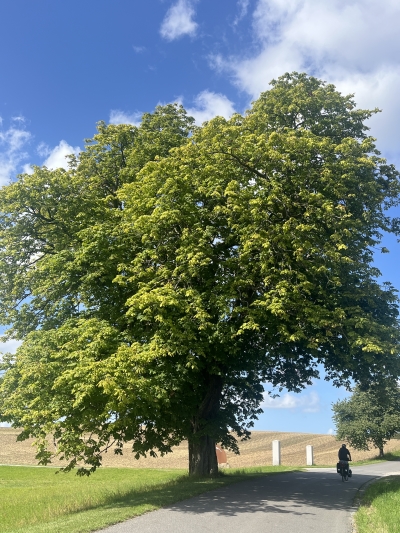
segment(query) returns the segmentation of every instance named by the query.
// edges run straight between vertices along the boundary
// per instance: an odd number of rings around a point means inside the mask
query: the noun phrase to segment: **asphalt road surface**
[[[262,477],[221,488],[101,530],[101,533],[218,533],[313,533],[349,533],[351,529],[351,516],[354,509],[354,499],[363,485],[375,478],[390,474],[400,474],[400,462],[387,462],[372,465],[353,467],[353,477],[344,483],[334,469],[313,469],[303,472],[294,472]]]

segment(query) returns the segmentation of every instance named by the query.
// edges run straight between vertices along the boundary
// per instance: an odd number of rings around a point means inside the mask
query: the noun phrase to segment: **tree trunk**
[[[384,457],[384,451],[383,446],[381,447],[379,447],[379,457]]]
[[[207,435],[203,435],[196,441],[189,440],[189,475],[206,476],[214,475],[218,473],[218,466],[215,445],[215,441]]]
[[[192,420],[192,433],[189,438],[189,475],[202,476],[208,476],[218,474],[218,465],[215,446],[216,442],[213,436],[218,428],[216,427],[223,384],[223,380],[221,376],[213,375],[207,375],[206,380],[208,387],[204,399],[199,407],[196,415]]]

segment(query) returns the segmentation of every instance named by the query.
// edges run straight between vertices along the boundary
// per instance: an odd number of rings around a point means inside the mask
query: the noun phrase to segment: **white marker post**
[[[307,466],[311,466],[314,464],[313,461],[313,446],[311,445],[307,445],[306,448],[306,464]]]
[[[273,466],[279,466],[281,463],[281,457],[280,442],[279,440],[276,440],[272,441],[272,453],[273,457],[272,458],[272,462]]]

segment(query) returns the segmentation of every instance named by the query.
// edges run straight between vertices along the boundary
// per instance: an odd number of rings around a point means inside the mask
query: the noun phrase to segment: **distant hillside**
[[[272,464],[272,440],[281,440],[282,465],[306,465],[306,444],[314,445],[314,461],[316,465],[334,465],[337,460],[337,451],[340,444],[333,436],[316,434],[254,431],[250,440],[240,444],[240,456],[227,452],[229,465],[234,468],[241,467],[267,465]],[[103,457],[103,466],[124,467],[157,468],[187,468],[188,453],[186,443],[181,443],[172,453],[162,457],[135,460],[127,444],[123,456],[114,455],[113,451],[109,450]],[[35,450],[32,446],[32,441],[16,442],[17,430],[9,428],[0,428],[0,464],[36,465],[35,456]],[[376,457],[378,451],[374,449],[368,452],[351,451],[354,461]],[[391,440],[384,451],[392,451],[400,448],[400,440]]]

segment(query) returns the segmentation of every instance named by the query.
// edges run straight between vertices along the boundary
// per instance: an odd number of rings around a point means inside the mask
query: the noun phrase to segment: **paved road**
[[[400,474],[400,464],[392,461],[373,465],[353,467],[353,476],[347,483],[343,483],[334,469],[322,469],[288,473],[259,478],[224,487],[104,529],[101,533],[252,533],[310,533],[314,532],[335,533],[349,533],[351,529],[351,514],[353,510],[353,501],[359,489],[366,483],[377,477],[393,473]]]

